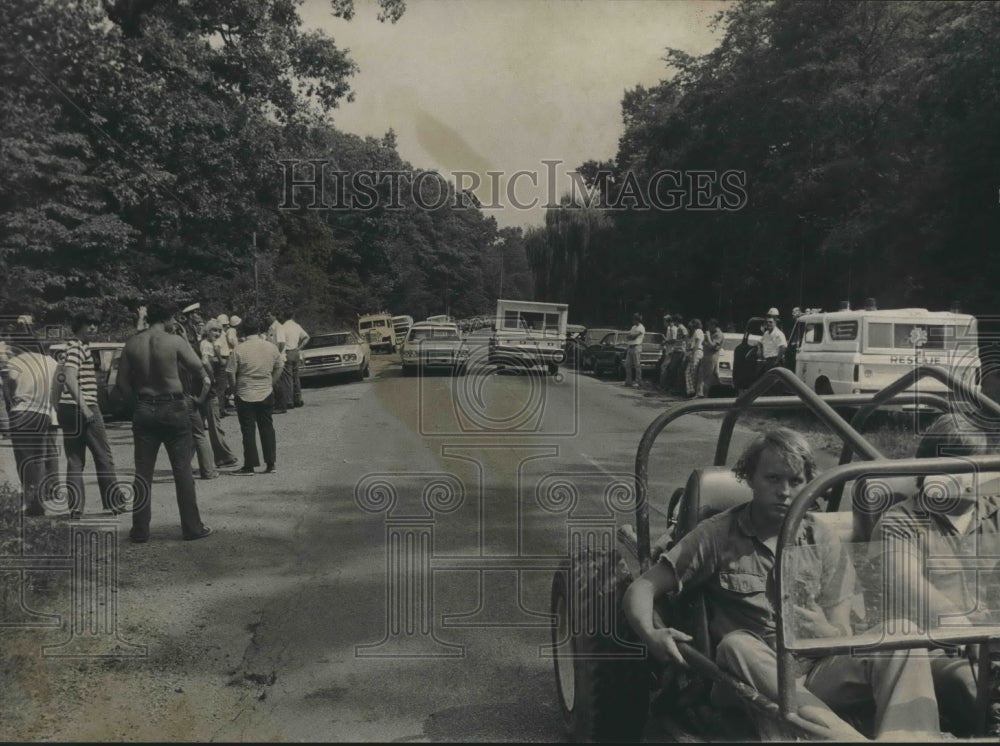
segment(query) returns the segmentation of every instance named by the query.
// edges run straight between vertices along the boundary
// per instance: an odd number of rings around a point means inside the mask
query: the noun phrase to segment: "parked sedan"
[[[335,375],[350,374],[357,380],[362,380],[370,374],[371,349],[368,343],[352,330],[342,330],[333,332],[322,333],[312,336],[302,350],[299,370],[301,378],[316,378]]]
[[[457,324],[450,322],[434,322],[426,321],[416,323],[411,326],[400,352],[403,375],[410,375],[433,368],[450,370],[456,373],[464,372],[469,356],[470,348],[463,344]]]
[[[616,331],[608,334],[604,337],[591,354],[594,361],[594,372],[599,375],[612,373],[621,380],[625,378],[625,358],[627,353],[628,339],[628,331]],[[664,339],[662,333],[652,333],[646,332],[640,353],[640,367],[643,375],[657,370],[662,352],[662,346]]]
[[[596,349],[604,336],[618,330],[604,327],[587,328],[583,333],[570,338],[567,343],[566,350],[566,360],[575,367],[584,371],[593,369],[593,359],[590,354],[591,348]]]

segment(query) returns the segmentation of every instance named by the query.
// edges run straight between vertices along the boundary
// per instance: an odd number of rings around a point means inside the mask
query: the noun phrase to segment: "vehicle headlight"
[[[403,357],[410,358],[412,358],[416,356],[416,351],[408,348],[403,351]]]
[[[351,353],[343,355],[344,362],[348,362],[357,360],[357,355],[352,353]]]

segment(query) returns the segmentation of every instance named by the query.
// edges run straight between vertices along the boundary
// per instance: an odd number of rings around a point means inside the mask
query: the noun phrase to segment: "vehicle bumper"
[[[566,358],[566,352],[560,348],[545,348],[504,345],[497,345],[490,348],[489,356],[490,362],[518,361],[524,364],[541,365],[558,365],[564,362]]]
[[[352,361],[350,362],[306,364],[300,364],[299,369],[300,378],[306,378],[359,372],[362,368],[362,361]]]

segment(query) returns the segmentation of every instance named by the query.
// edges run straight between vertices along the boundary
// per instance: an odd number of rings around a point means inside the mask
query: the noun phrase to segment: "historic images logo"
[[[282,173],[282,199],[279,209],[360,210],[401,210],[413,205],[423,210],[437,210],[445,207],[489,210],[551,208],[591,208],[616,211],[740,211],[748,202],[746,172],[736,170],[659,170],[645,177],[629,170],[617,175],[607,170],[598,171],[588,178],[576,171],[563,172],[561,160],[543,160],[538,170],[499,171],[454,171],[446,176],[435,171],[401,170],[360,170],[352,172],[338,170],[326,159],[294,160],[278,160]]]

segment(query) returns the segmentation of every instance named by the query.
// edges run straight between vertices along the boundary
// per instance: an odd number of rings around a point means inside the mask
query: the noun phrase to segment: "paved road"
[[[643,429],[668,403],[661,395],[567,372],[561,381],[522,374],[402,377],[395,356],[377,356],[373,377],[361,383],[335,383],[306,389],[306,407],[276,417],[279,447],[278,474],[197,482],[203,518],[219,533],[202,542],[181,543],[167,461],[161,454],[154,494],[152,537],[146,546],[127,543],[127,519],[119,527],[118,633],[125,642],[147,645],[147,656],[124,660],[40,661],[31,646],[56,640],[64,631],[18,633],[26,655],[15,719],[2,734],[12,738],[86,740],[564,741],[553,682],[547,618],[552,569],[565,554],[574,525],[632,522],[613,497],[629,491],[635,451]],[[718,420],[695,416],[678,421],[654,448],[650,477],[653,503],[659,507],[693,467],[709,463]],[[128,425],[111,427],[115,456],[124,476],[132,464]],[[238,450],[238,429],[233,417],[224,421]],[[653,533],[664,527],[662,516],[654,513]],[[86,486],[94,506],[96,482]]]

